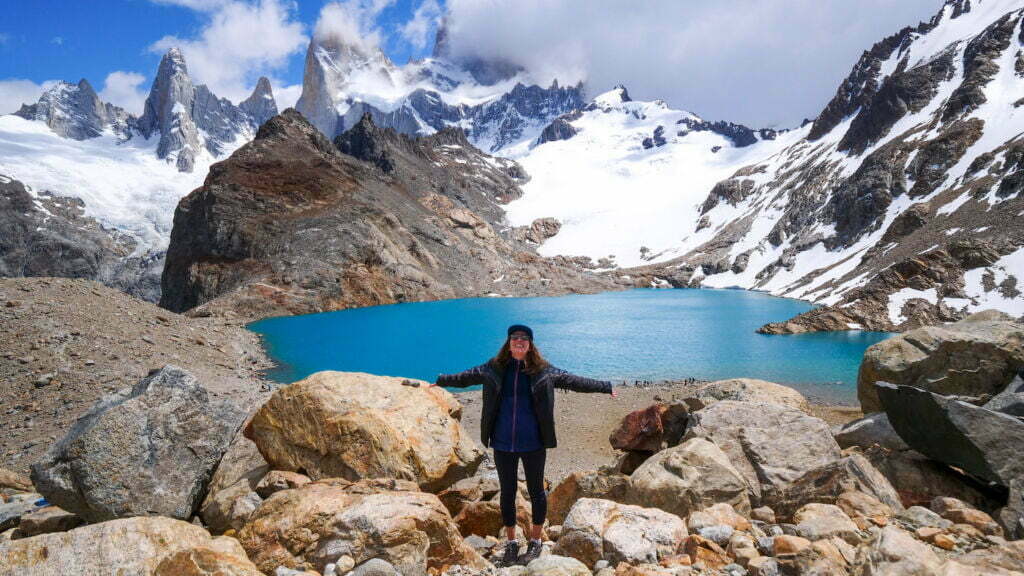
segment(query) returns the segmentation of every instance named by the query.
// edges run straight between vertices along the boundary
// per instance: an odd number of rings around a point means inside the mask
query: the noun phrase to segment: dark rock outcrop
[[[136,241],[129,236],[104,227],[91,217],[85,216],[83,201],[77,198],[57,196],[44,192],[32,195],[22,182],[0,175],[0,277],[47,276],[93,279],[149,301],[156,301],[159,297],[159,275],[163,260],[161,254],[135,255]]]
[[[1009,47],[1013,33],[1020,21],[1020,12],[1005,14],[968,43],[964,51],[963,61],[964,69],[964,80],[953,92],[945,104],[942,115],[943,121],[949,121],[972,111],[987,101],[983,88],[998,73],[999,67],[995,61],[1003,51]]]
[[[32,481],[39,491],[51,502],[91,522],[141,515],[160,515],[183,519],[191,518],[202,501],[210,476],[245,416],[233,402],[211,402],[206,390],[193,376],[177,367],[169,365],[153,372],[133,387],[104,398],[73,425],[64,438],[53,444],[41,460],[32,466]]]
[[[566,140],[578,133],[577,129],[571,125],[568,119],[564,117],[558,117],[545,127],[538,140],[540,144],[553,141]]]
[[[515,240],[503,222],[501,203],[518,197],[522,172],[513,161],[490,158],[472,147],[459,129],[449,129],[419,140],[377,126],[368,115],[336,141],[342,153],[296,111],[290,109],[262,125],[255,140],[212,168],[205,185],[179,202],[164,273],[161,306],[184,311],[223,296],[219,304],[249,317],[327,310],[386,303],[484,295],[502,290],[516,294],[541,294],[614,288],[612,281],[586,272],[566,259],[546,260]]]
[[[1008,487],[1011,480],[1024,477],[1024,459],[1019,458],[1019,451],[1024,442],[1024,420],[948,397],[910,386],[901,386],[880,382],[875,386],[880,399],[895,430],[911,447],[930,458],[956,467],[985,480]]]

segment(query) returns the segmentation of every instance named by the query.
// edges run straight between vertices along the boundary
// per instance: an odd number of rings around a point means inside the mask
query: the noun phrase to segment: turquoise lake
[[[534,330],[536,344],[548,360],[560,368],[591,377],[621,381],[695,378],[712,380],[736,377],[753,377],[790,385],[808,395],[835,402],[856,403],[855,380],[864,349],[890,336],[884,332],[846,332],[793,335],[761,335],[754,331],[765,323],[784,320],[813,307],[808,303],[748,291],[694,289],[642,289],[591,295],[527,298],[479,298],[389,305],[300,316],[273,318],[251,323],[248,328],[262,335],[269,354],[279,365],[267,375],[278,382],[291,382],[321,370],[357,371],[433,381],[438,373],[456,372],[484,362],[502,346],[507,325],[524,322]]]

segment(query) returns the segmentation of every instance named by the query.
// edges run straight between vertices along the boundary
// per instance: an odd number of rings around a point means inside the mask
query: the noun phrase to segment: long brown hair
[[[525,367],[525,372],[533,376],[538,375],[549,363],[544,358],[534,342],[530,339],[530,345],[523,360]],[[512,358],[510,347],[510,340],[508,337],[494,358],[490,361],[493,366],[498,369],[499,373],[503,373]]]

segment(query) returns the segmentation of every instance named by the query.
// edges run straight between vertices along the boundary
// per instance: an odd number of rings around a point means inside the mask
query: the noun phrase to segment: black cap
[[[525,325],[519,324],[510,325],[507,331],[507,335],[510,336],[517,331],[526,333],[530,341],[534,340],[533,339],[533,334],[532,329]]]

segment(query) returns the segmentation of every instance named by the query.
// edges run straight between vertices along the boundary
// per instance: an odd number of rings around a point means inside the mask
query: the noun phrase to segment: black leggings
[[[522,460],[532,507],[532,523],[539,526],[543,524],[546,516],[547,508],[546,493],[544,489],[544,470],[546,454],[546,448],[530,452],[509,452],[494,450],[494,458],[499,480],[500,494],[500,505],[504,527],[514,527],[516,523],[516,506],[518,462]]]

